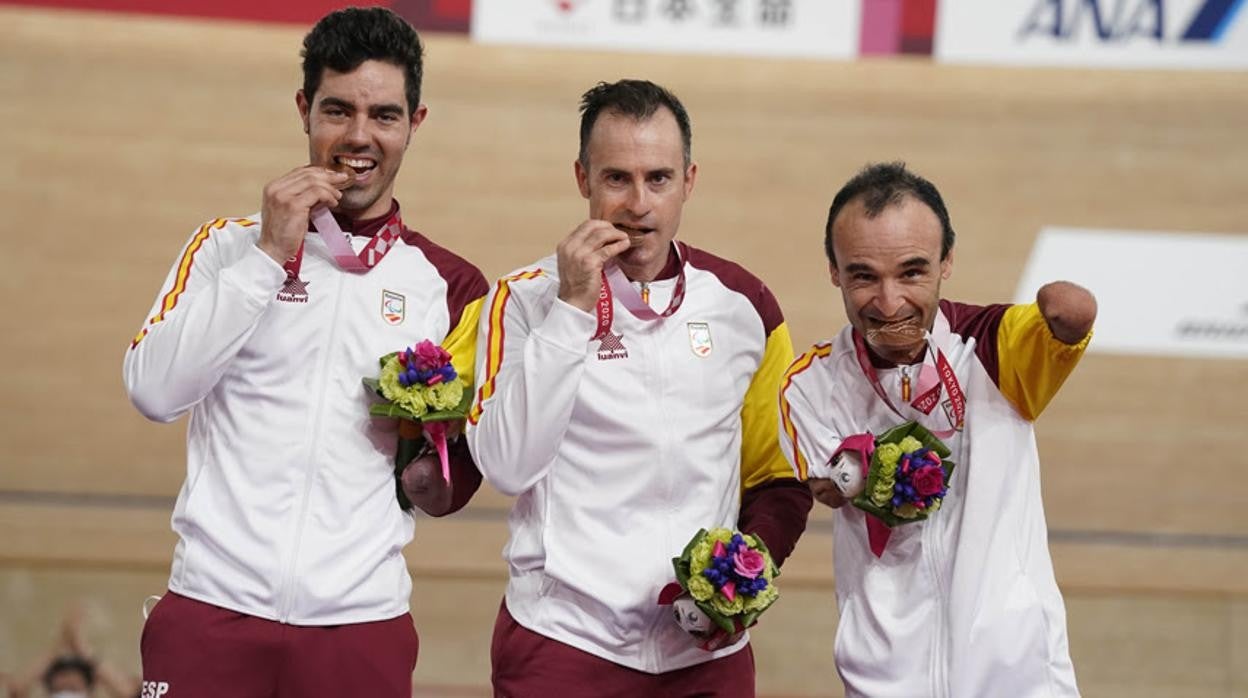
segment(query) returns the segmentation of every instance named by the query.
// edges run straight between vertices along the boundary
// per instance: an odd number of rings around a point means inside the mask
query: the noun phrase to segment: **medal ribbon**
[[[940,431],[932,430],[933,435],[943,439],[953,435],[963,427],[965,418],[965,397],[955,373],[943,352],[935,346],[930,332],[927,336],[929,352],[936,356],[936,371],[938,382],[929,389],[923,392],[909,404],[925,414],[929,414],[938,402],[941,385],[950,398],[955,423],[953,428]],[[864,339],[858,331],[854,329],[853,334],[856,356],[860,366],[875,392],[893,412],[903,419],[907,419],[894,404],[881,384],[876,369],[871,363]],[[923,374],[933,370],[925,364],[920,372],[920,384],[924,383]]]
[[[657,312],[642,300],[641,296],[618,265],[611,264],[603,269],[599,296],[595,308],[597,328],[592,340],[602,340],[610,332],[613,321],[614,299],[618,297],[621,303],[631,314],[640,319],[650,321],[668,317],[675,313],[683,303],[686,287],[686,281],[680,247],[678,244],[673,250],[680,262],[680,270],[677,276],[672,298],[667,307],[661,314]]]
[[[358,254],[354,252],[346,236],[328,208],[319,206],[311,212],[310,219],[312,224],[321,237],[338,267],[349,272],[364,273],[374,267],[395,245],[402,235],[402,220],[397,212],[387,221]],[[298,279],[304,248],[302,242],[297,252],[284,263],[288,279]]]

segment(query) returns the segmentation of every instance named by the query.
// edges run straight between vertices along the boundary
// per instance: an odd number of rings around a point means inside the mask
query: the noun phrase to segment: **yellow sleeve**
[[[1022,416],[1034,421],[1045,408],[1080,360],[1091,338],[1091,332],[1076,345],[1068,345],[1053,336],[1036,303],[1010,306],[1002,318],[997,336],[997,345],[999,366],[998,383],[1000,390]]]
[[[741,482],[743,491],[773,480],[794,478],[794,471],[780,450],[777,411],[777,402],[783,377],[794,358],[794,352],[787,324],[782,322],[773,329],[767,339],[763,358],[746,393],[742,409]]]
[[[474,387],[475,354],[479,318],[484,299],[483,295],[464,306],[458,324],[452,329],[443,342],[443,346],[452,356],[451,362],[459,376],[463,379],[470,391]]]

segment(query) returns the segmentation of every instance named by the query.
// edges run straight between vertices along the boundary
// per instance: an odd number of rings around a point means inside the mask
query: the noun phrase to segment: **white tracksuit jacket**
[[[738,266],[680,244],[687,282],[684,302],[672,316],[648,323],[633,316],[616,299],[612,335],[594,342],[595,317],[557,299],[559,284],[555,256],[501,278],[483,310],[478,349],[479,401],[466,427],[470,447],[484,477],[503,493],[519,496],[509,516],[510,538],[504,552],[510,573],[505,605],[517,622],[530,630],[627,667],[658,674],[741,650],[747,639],[713,653],[701,650],[672,620],[669,608],[656,605],[659,589],[675,579],[671,561],[701,527],[737,527],[741,490],[793,474],[777,448],[776,391],[793,349],[777,303],[763,284]],[[650,283],[650,305],[662,312],[673,295],[675,278]]]
[[[413,519],[397,505],[392,462],[396,440],[393,420],[371,420],[366,411],[371,398],[360,378],[378,374],[378,357],[427,338],[447,345],[470,386],[477,317],[487,284],[475,267],[409,230],[375,268],[365,274],[346,273],[334,265],[319,235],[307,235],[298,287],[287,286],[285,270],[256,246],[260,229],[258,216],[247,219],[217,219],[194,232],[169,274],[144,325],[124,358],[124,382],[134,404],[149,419],[168,423],[190,410],[187,438],[187,476],[174,508],[172,525],[179,537],[168,588],[187,597],[258,617],[299,625],[356,623],[397,617],[408,611],[411,582],[401,551],[413,534]],[[369,239],[359,233],[350,238],[357,252]],[[356,227],[364,235],[385,220]]]
[[[882,557],[877,559],[869,549],[864,513],[850,504],[836,510],[833,549],[839,620],[833,653],[848,696],[879,698],[1054,698],[1078,695],[1068,650],[1064,605],[1053,574],[1041,497],[1039,462],[1032,424],[1080,359],[1088,339],[1073,347],[1053,338],[1036,305],[979,307],[941,301],[933,336],[953,368],[966,397],[965,430],[945,439],[956,467],[941,509],[927,520],[895,527]],[[910,418],[934,430],[949,429],[952,422],[942,402],[927,416],[899,399],[903,368],[879,369],[880,384],[905,416],[900,418],[877,396],[857,362],[850,326],[832,341],[815,345],[789,368],[781,397],[782,447],[801,477],[830,477],[828,462],[844,437],[865,432],[878,434]]]

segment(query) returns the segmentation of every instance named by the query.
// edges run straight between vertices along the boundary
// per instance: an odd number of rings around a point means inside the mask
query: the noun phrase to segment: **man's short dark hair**
[[[945,204],[936,187],[928,180],[906,169],[903,162],[868,164],[840,189],[831,205],[825,229],[825,251],[832,266],[837,265],[833,245],[833,228],[836,217],[845,206],[860,198],[863,202],[868,218],[875,218],[888,206],[900,204],[906,196],[911,196],[925,204],[936,214],[942,227],[941,260],[946,258],[954,246],[955,236]]]
[[[415,30],[402,18],[389,9],[381,7],[358,8],[352,7],[333,12],[322,18],[305,37],[301,54],[304,78],[303,93],[311,105],[326,68],[342,73],[352,72],[367,60],[377,60],[393,64],[404,71],[406,97],[409,114],[413,114],[419,105],[423,70],[423,46]]]
[[[579,161],[584,169],[589,169],[588,144],[592,130],[600,114],[606,112],[622,115],[641,121],[651,118],[661,106],[668,108],[674,116],[681,133],[685,168],[691,163],[691,128],[689,116],[680,100],[668,90],[652,82],[643,80],[624,79],[613,83],[600,82],[582,95],[580,106],[581,116]]]
[[[55,677],[63,673],[72,672],[80,674],[89,688],[94,686],[95,674],[95,669],[93,664],[83,657],[76,655],[63,655],[52,660],[44,672],[42,679],[45,689],[50,693],[52,689],[52,683]]]

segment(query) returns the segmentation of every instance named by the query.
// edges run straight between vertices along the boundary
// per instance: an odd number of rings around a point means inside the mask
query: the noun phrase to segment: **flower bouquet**
[[[951,453],[948,447],[917,422],[907,422],[876,437],[876,447],[871,456],[865,490],[851,501],[856,507],[872,514],[891,527],[925,519],[938,510],[947,491],[954,464],[947,459]]]
[[[846,438],[832,460],[833,482],[855,507],[869,514],[867,521],[872,549],[878,558],[882,553],[892,527],[926,519],[939,509],[947,493],[954,465],[948,458],[952,452],[942,441],[917,422],[908,421],[877,436],[862,434]]]
[[[702,529],[689,542],[679,557],[672,559],[677,582],[669,585],[661,593],[660,604],[673,604],[677,624],[703,641],[703,649],[714,649],[723,645],[715,642],[734,635],[753,625],[757,619],[780,595],[773,579],[780,574],[763,542],[755,535],[736,532],[723,528]]]
[[[446,435],[448,422],[464,419],[471,404],[472,394],[451,363],[451,354],[427,339],[412,347],[380,357],[380,375],[376,378],[364,378],[363,383],[385,401],[370,405],[370,415],[400,418],[399,440],[395,458],[396,473],[402,473],[403,468],[419,455],[424,445],[423,432],[433,443],[438,453],[444,480],[450,482]]]

